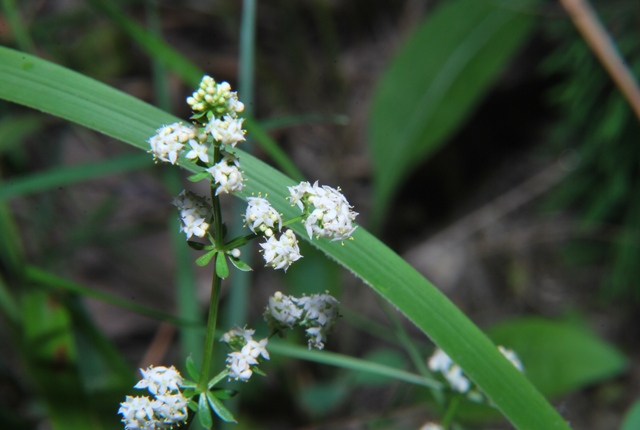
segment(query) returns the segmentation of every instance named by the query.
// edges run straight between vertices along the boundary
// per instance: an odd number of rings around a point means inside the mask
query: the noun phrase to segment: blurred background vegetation
[[[253,90],[241,82],[242,1],[4,0],[0,24],[0,44],[32,53],[92,77],[186,118],[190,115],[185,101],[202,71],[250,94],[250,111],[307,178],[341,188],[360,215],[359,222],[408,259],[480,325],[517,350],[532,369],[590,367],[560,382],[548,373],[538,375],[537,383],[575,428],[616,429],[638,393],[640,316],[640,186],[640,123],[573,26],[559,3],[548,1],[386,1],[275,0],[259,2],[256,10]],[[93,132],[3,101],[0,105],[1,288],[5,353],[0,358],[0,423],[14,429],[46,428],[75,421],[79,428],[122,428],[115,411],[135,379],[134,368],[152,363],[181,365],[189,352],[197,353],[203,331],[168,318],[167,313],[191,321],[208,297],[209,272],[193,269],[169,201],[186,182],[174,169],[153,165],[150,157]],[[438,415],[427,390],[395,381],[273,354],[266,377],[244,388],[238,404],[241,428],[411,429]],[[285,277],[257,268],[240,297],[227,287],[223,304],[228,310],[221,328],[246,322],[258,329],[265,299],[279,288],[295,295],[331,290],[344,304],[344,320],[327,349],[414,371],[431,352],[431,344],[334,264],[307,248],[302,264],[293,266]],[[592,2],[635,76],[640,75],[639,3],[628,0]],[[143,44],[143,33],[162,39],[189,62],[164,60]],[[594,362],[560,350],[578,334],[589,332]],[[533,315],[563,323],[559,331],[534,318],[509,325],[503,322]],[[481,413],[468,409],[468,428],[488,428]],[[271,163],[269,152],[256,141],[251,152]],[[527,357],[526,342],[541,346]],[[560,366],[544,355],[565,360]]]

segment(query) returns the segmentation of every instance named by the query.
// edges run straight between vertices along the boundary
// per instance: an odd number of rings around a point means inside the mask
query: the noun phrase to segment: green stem
[[[200,389],[206,390],[207,388],[214,348],[215,334],[222,279],[219,277],[214,267],[207,323],[207,327],[205,343],[202,369],[198,383]],[[214,238],[216,249],[222,249],[223,241],[223,228],[221,216],[221,209],[219,197],[215,193],[217,186],[212,182],[211,189],[211,195],[213,210],[213,216]],[[216,145],[214,148],[214,164],[219,162],[222,158],[220,147]]]
[[[207,388],[214,348],[215,334],[220,293],[222,279],[216,274],[214,270],[208,316],[202,369],[198,383],[198,388],[206,391]]]
[[[457,393],[451,400],[447,408],[447,410],[441,422],[441,426],[445,429],[447,429],[453,420],[454,417],[460,403],[461,395]]]

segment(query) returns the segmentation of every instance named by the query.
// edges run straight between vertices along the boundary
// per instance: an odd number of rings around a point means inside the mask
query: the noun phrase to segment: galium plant
[[[305,329],[309,348],[322,349],[339,315],[337,299],[327,294],[317,294],[297,298],[277,292],[269,300],[263,315],[271,331],[270,336],[259,340],[254,339],[255,330],[245,327],[233,327],[219,339],[230,348],[225,368],[210,380],[221,281],[229,276],[228,261],[240,271],[252,270],[241,258],[240,248],[255,239],[264,239],[260,246],[265,266],[285,270],[302,257],[295,232],[285,226],[301,221],[310,239],[349,240],[356,228],[354,222],[357,215],[339,189],[306,182],[288,188],[290,205],[300,208],[300,216],[286,220],[270,203],[266,194],[248,198],[244,221],[250,233],[239,237],[227,238],[221,210],[221,195],[238,193],[243,190],[245,181],[239,157],[233,152],[236,145],[246,140],[242,114],[244,106],[228,83],[204,76],[198,88],[187,101],[193,111],[190,124],[179,122],[160,127],[148,141],[154,160],[175,165],[186,159],[201,167],[202,171],[188,178],[193,182],[205,180],[210,183],[210,196],[199,196],[185,189],[172,201],[179,213],[180,227],[190,247],[204,253],[195,262],[203,267],[214,261],[212,287],[202,368],[198,370],[190,358],[186,363],[192,380],[184,379],[174,367],[150,367],[141,371],[143,378],[134,388],[147,389],[152,396],[127,397],[118,410],[126,429],[151,429],[172,428],[188,421],[187,407],[192,409],[204,428],[211,428],[213,414],[228,422],[235,422],[233,415],[220,401],[236,394],[217,385],[226,379],[247,382],[254,373],[263,374],[258,365],[270,358],[267,348],[270,337],[298,326]]]

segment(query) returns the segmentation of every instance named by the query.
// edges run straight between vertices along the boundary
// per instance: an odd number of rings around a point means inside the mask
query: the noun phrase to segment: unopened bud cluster
[[[339,315],[338,302],[335,298],[328,294],[316,294],[298,298],[284,295],[280,292],[276,292],[270,299],[264,313],[264,318],[273,330],[279,332],[292,328],[297,325],[305,328],[309,348],[323,349],[327,334],[331,332]]]
[[[237,93],[231,91],[231,86],[226,82],[217,83],[214,79],[209,76],[204,76],[198,88],[191,96],[187,98],[187,104],[189,104],[194,112],[212,112],[214,116],[220,117],[228,114],[234,117],[240,112],[244,111],[244,104],[238,100]]]

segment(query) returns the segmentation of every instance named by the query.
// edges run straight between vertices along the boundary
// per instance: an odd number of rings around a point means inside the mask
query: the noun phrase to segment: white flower
[[[160,422],[170,427],[175,424],[179,424],[187,419],[188,412],[187,409],[188,399],[182,395],[179,391],[177,394],[156,395],[156,402],[153,401],[154,411]]]
[[[271,205],[265,198],[259,197],[249,197],[247,200],[248,203],[245,215],[245,220],[250,230],[257,234],[262,233],[266,233],[267,236],[271,236],[273,234],[272,229],[274,229],[277,223],[278,232],[281,228],[282,220],[281,216]],[[271,234],[267,233],[271,228]]]
[[[305,313],[303,318],[307,321],[316,321],[321,325],[332,325],[338,315],[338,308],[339,302],[333,296],[326,294],[315,294],[310,296],[304,296],[300,298],[294,299],[298,306],[302,307]]]
[[[450,357],[441,349],[437,348],[434,353],[429,359],[428,364],[429,369],[435,372],[440,372],[442,373],[447,372],[453,363]]]
[[[189,143],[192,149],[186,153],[185,157],[192,160],[199,159],[205,163],[209,163],[208,146],[200,143],[194,140],[190,140]]]
[[[464,393],[468,391],[471,385],[470,380],[464,376],[461,368],[451,360],[451,359],[445,352],[438,348],[437,349],[429,360],[428,365],[431,370],[442,373],[445,378],[449,383],[452,389],[459,392]]]
[[[235,326],[221,337],[220,341],[229,344],[235,341],[240,340],[244,346],[248,341],[253,340],[253,335],[256,331],[251,329],[242,328]]]
[[[267,322],[279,328],[291,328],[298,322],[302,315],[302,309],[298,308],[292,297],[284,295],[279,291],[269,298],[264,315]]]
[[[149,424],[154,425],[156,422],[152,405],[152,401],[146,396],[138,397],[126,396],[125,402],[122,402],[117,414],[122,414],[122,421],[125,425],[125,429],[144,429],[149,428]]]
[[[301,325],[308,327],[306,331],[309,341],[309,349],[314,348],[323,349],[326,336],[332,329],[338,316],[338,306],[339,302],[333,297],[327,294],[316,294],[293,299],[296,303],[298,307],[302,307],[303,313]]]
[[[499,345],[498,348],[501,353],[521,372],[524,372],[524,368],[521,361],[515,352],[511,350]]]
[[[226,115],[221,119],[213,117],[205,127],[205,131],[210,134],[211,134],[214,140],[223,144],[235,147],[238,142],[246,140],[244,136],[246,131],[242,129],[243,118],[234,118],[229,115]]]
[[[230,113],[232,116],[236,116],[237,113],[244,111],[245,107],[243,103],[238,100],[237,94],[236,92],[232,92],[228,100],[227,104],[227,108]]]
[[[273,236],[269,237],[267,241],[259,246],[262,246],[263,257],[267,265],[271,266],[275,269],[284,269],[286,271],[292,263],[296,261],[302,257],[299,248],[297,239],[294,233],[291,229],[289,229],[277,239]]]
[[[227,194],[241,191],[244,187],[243,183],[244,179],[241,172],[238,167],[239,163],[237,158],[230,154],[225,154],[224,158],[218,163],[206,170],[212,175],[217,186],[216,195],[222,192],[227,193]]]
[[[155,367],[151,366],[146,369],[147,370],[139,369],[143,376],[143,378],[133,387],[140,389],[147,388],[150,393],[154,395],[163,395],[165,394],[179,391],[179,386],[182,382],[182,378],[180,374],[173,365],[169,368],[162,366]]]
[[[172,202],[178,209],[180,213],[181,226],[180,230],[186,234],[188,240],[191,236],[204,237],[210,226],[210,221],[212,217],[212,209],[207,200],[203,197],[198,196],[191,192],[183,190]]]
[[[308,214],[304,222],[306,230],[310,238],[314,236],[319,237],[329,238],[333,241],[347,239],[352,235],[356,228],[353,223],[358,214],[354,212],[346,199],[339,189],[335,189],[328,186],[319,186],[317,180],[312,186],[307,181],[293,187],[288,187],[290,194],[289,200],[292,205],[297,205],[304,212]]]
[[[251,365],[258,365],[257,357],[253,357],[251,353],[253,349],[248,343],[240,351],[236,351],[229,353],[227,359],[229,371],[229,378],[234,379],[239,379],[245,382],[248,381],[252,373]]]
[[[459,392],[464,393],[468,391],[470,386],[470,380],[463,376],[462,370],[457,364],[453,364],[447,372],[443,374],[445,378],[449,383],[452,389]]]
[[[268,338],[265,338],[259,341],[252,340],[248,341],[245,347],[249,347],[249,353],[252,357],[257,358],[260,356],[265,360],[269,360],[270,358],[269,354],[266,348],[268,342]]]
[[[445,429],[441,426],[437,424],[428,422],[421,426],[419,430],[443,430]]]
[[[198,132],[196,128],[192,126],[179,123],[174,123],[157,129],[156,134],[148,140],[151,148],[149,152],[153,153],[155,159],[173,164],[177,164],[178,157],[182,154],[185,144],[197,144]]]

